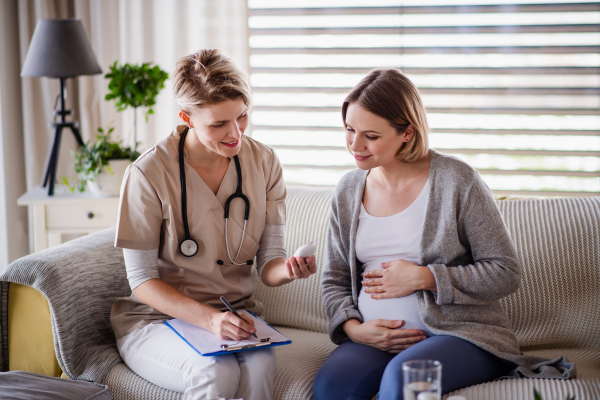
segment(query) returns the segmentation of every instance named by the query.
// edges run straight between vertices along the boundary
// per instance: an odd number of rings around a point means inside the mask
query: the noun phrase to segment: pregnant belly
[[[364,321],[376,319],[393,320],[403,320],[405,324],[401,325],[403,329],[416,329],[423,330],[427,336],[433,335],[422,322],[417,310],[417,294],[413,293],[407,296],[399,298],[381,299],[372,299],[370,294],[364,292],[365,287],[363,287],[360,292],[358,300],[358,307]],[[366,272],[375,269],[379,269],[381,261],[367,264],[364,270]]]

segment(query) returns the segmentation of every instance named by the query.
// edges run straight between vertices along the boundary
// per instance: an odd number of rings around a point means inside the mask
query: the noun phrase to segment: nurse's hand
[[[266,286],[275,287],[289,283],[297,279],[303,279],[308,278],[317,271],[315,256],[305,258],[301,257],[291,257],[287,259],[280,257],[270,260],[265,266],[262,271],[261,278],[263,282]]]
[[[241,319],[235,316],[235,315],[228,311],[229,312],[217,312],[212,315],[210,322],[210,330],[222,339],[235,340],[244,340],[251,336],[251,334],[257,332],[253,321],[242,313],[239,315],[243,318]]]
[[[290,257],[285,263],[287,270],[288,278],[292,280],[301,279],[305,279],[309,277],[317,271],[316,260],[314,255],[310,257]]]
[[[405,321],[399,320],[387,320],[379,319],[367,321],[362,323],[356,319],[350,319],[344,323],[343,328],[346,333],[353,342],[370,346],[389,353],[396,354],[427,338],[421,330],[409,329],[399,329]]]
[[[371,294],[371,298],[376,299],[397,298],[409,295],[417,290],[426,290],[437,291],[435,277],[429,268],[420,266],[407,260],[401,259],[382,263],[382,269],[373,270],[364,274],[362,284],[365,288],[365,293]]]

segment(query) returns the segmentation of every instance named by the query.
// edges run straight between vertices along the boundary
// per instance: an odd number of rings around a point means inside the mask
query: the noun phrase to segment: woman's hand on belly
[[[370,346],[386,352],[396,354],[425,339],[426,337],[422,331],[410,329],[398,329],[403,323],[403,321],[378,319],[367,321],[363,323],[355,319],[350,319],[344,323],[343,329],[353,342]]]
[[[382,269],[372,270],[364,274],[362,283],[365,293],[369,293],[373,299],[382,299],[403,297],[409,295],[417,290],[428,290],[437,291],[437,288],[434,275],[427,267],[423,267],[406,260],[401,259],[382,263]]]

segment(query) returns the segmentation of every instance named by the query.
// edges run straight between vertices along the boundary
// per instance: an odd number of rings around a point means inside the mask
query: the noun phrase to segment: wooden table
[[[33,231],[29,233],[33,243],[33,251],[37,252],[64,242],[63,235],[72,234],[82,235],[101,230],[116,225],[118,213],[119,196],[96,197],[86,192],[82,193],[56,193],[52,196],[48,196],[47,189],[37,186],[23,195],[18,200],[18,205],[30,207],[29,214],[33,221]]]

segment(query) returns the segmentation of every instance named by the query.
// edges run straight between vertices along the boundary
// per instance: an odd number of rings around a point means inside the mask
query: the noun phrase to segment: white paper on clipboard
[[[173,319],[165,321],[170,328],[199,353],[202,355],[217,355],[214,353],[223,353],[228,351],[221,346],[225,345],[232,348],[243,350],[243,347],[257,345],[264,345],[260,347],[268,347],[280,344],[286,344],[291,343],[290,339],[273,328],[260,318],[250,312],[244,311],[240,311],[253,320],[255,325],[257,338],[250,336],[248,339],[240,341],[220,339],[217,335],[209,331],[178,319]],[[264,344],[266,343],[260,340],[269,338],[269,344]]]

